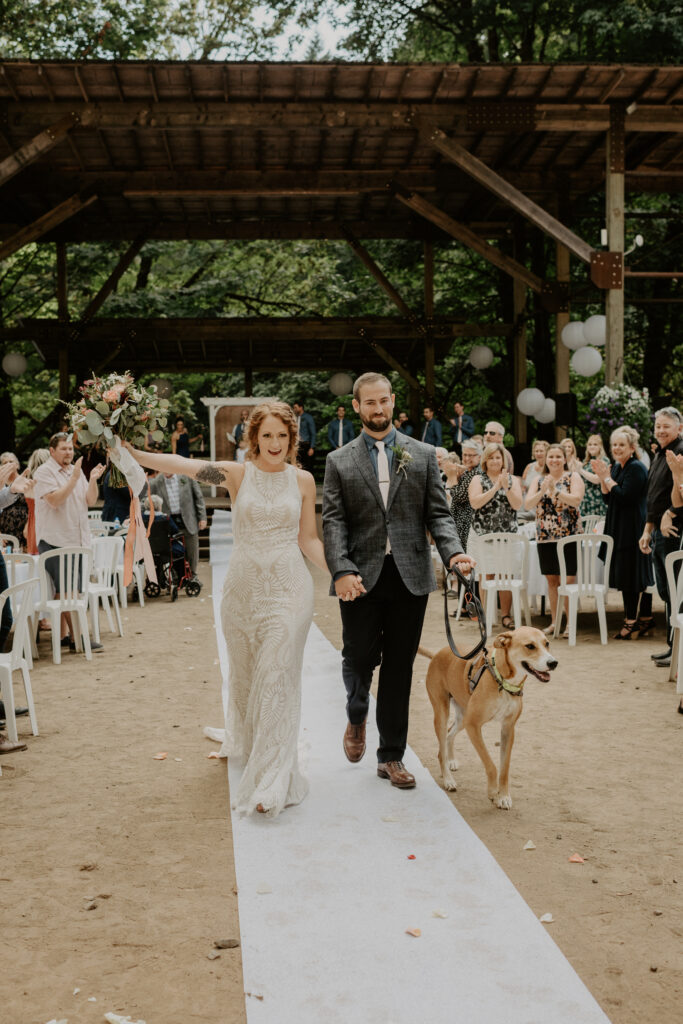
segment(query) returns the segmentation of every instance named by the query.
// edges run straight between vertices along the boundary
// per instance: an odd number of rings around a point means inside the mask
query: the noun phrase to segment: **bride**
[[[274,817],[285,807],[302,802],[309,788],[298,767],[298,740],[301,698],[301,675],[304,646],[313,615],[313,583],[301,552],[324,571],[328,571],[315,520],[315,483],[311,474],[292,465],[298,442],[295,414],[284,402],[264,402],[253,410],[245,431],[248,448],[245,463],[223,462],[218,463],[129,449],[139,464],[159,471],[185,474],[208,484],[228,487],[233,513],[234,547],[224,585],[220,615],[229,657],[229,693],[225,741],[220,753],[246,761],[233,806],[243,815],[256,811]]]

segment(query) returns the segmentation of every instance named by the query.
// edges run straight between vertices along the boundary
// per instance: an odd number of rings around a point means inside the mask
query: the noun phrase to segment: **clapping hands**
[[[590,464],[592,472],[602,481],[606,479],[610,474],[610,470],[608,465],[603,460],[593,459]]]

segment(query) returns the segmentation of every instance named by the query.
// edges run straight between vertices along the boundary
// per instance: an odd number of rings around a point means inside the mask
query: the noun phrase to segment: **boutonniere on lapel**
[[[401,472],[407,477],[407,469],[409,465],[413,460],[413,456],[404,448],[398,444],[394,444],[391,448],[395,462],[397,474]]]

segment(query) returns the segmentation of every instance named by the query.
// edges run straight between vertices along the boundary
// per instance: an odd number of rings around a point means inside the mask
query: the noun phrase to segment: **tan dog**
[[[484,662],[483,653],[470,662],[456,658],[447,646],[434,655],[420,647],[419,652],[431,659],[426,679],[426,686],[433,709],[435,730],[439,744],[439,760],[445,790],[455,791],[457,787],[451,772],[458,767],[454,757],[454,739],[464,727],[483,763],[487,774],[489,799],[502,809],[511,809],[512,803],[509,788],[509,771],[515,725],[521,714],[523,685],[529,673],[543,682],[550,681],[550,673],[559,663],[550,653],[548,638],[537,628],[522,627],[498,634],[488,661],[496,664],[485,668],[474,690],[470,693],[468,670],[472,664],[474,677]],[[483,741],[482,726],[493,719],[501,722],[500,751],[500,768],[498,772]],[[455,709],[455,720],[449,731],[448,722],[451,700]]]

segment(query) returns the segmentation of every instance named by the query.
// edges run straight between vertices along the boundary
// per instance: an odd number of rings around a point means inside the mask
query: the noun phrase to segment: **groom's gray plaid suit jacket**
[[[397,432],[396,443],[413,457],[403,471],[398,468],[398,460],[394,452],[387,506],[383,503],[377,478],[363,434],[327,456],[323,495],[323,536],[326,560],[333,577],[340,572],[359,573],[368,592],[376,583],[383,567],[388,534],[395,563],[406,587],[415,595],[424,595],[437,588],[426,530],[431,533],[444,564],[463,550],[452,518],[438,468],[434,447]]]

